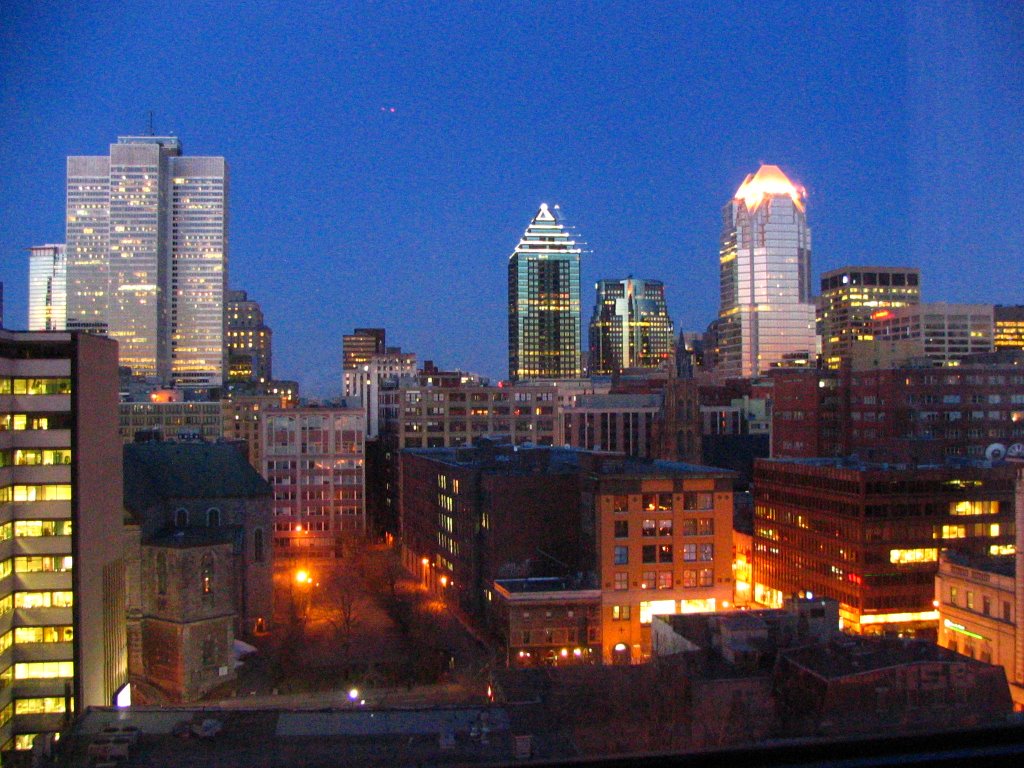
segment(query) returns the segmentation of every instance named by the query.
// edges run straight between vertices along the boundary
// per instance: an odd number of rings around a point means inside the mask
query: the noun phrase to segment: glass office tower
[[[65,331],[66,313],[66,254],[64,244],[48,244],[29,248],[29,277],[28,330],[37,331]]]
[[[744,378],[759,375],[774,367],[805,364],[816,356],[815,308],[810,295],[811,234],[806,220],[805,191],[793,184],[776,165],[763,165],[756,174],[749,175],[723,210],[724,224],[720,252],[721,298],[719,318],[719,358],[717,367],[728,375]]]
[[[509,259],[509,376],[512,381],[527,379],[562,379],[579,378],[582,374],[580,312],[580,250],[572,235],[557,218],[558,206],[551,209],[543,202]]]
[[[227,167],[223,157],[184,157],[177,136],[122,136],[110,147],[108,156],[76,156],[67,158],[67,328],[105,334],[119,341],[120,365],[130,367],[134,375],[186,387],[219,386],[223,381],[225,362],[224,294],[227,268]]]
[[[675,341],[673,323],[668,315],[663,282],[628,278],[623,280],[601,280],[596,285],[596,301],[589,329],[589,344],[590,350],[589,371],[590,375],[613,375],[627,368],[641,368],[656,369],[671,357]]]

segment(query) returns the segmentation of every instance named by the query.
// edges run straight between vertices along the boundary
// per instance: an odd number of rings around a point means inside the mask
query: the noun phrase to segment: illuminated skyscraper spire
[[[552,210],[543,202],[509,259],[508,271],[509,289],[509,376],[511,380],[579,378],[581,374],[580,286],[580,249],[571,234],[557,218],[558,205]]]
[[[749,174],[723,210],[723,228],[720,254],[721,290],[718,367],[728,375],[747,377],[763,374],[773,367],[805,364],[816,356],[815,309],[810,296],[811,235],[806,219],[805,190],[793,183],[776,165],[762,165],[756,174]]]

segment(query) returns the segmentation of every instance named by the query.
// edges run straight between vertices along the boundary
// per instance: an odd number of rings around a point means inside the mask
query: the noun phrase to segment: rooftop
[[[508,475],[545,473],[554,474],[570,474],[582,469],[603,476],[679,477],[692,475],[730,477],[735,474],[730,470],[699,465],[626,456],[619,454],[568,447],[556,447],[500,443],[492,439],[485,438],[474,441],[474,446],[406,449],[406,453],[453,465],[478,468],[483,471]]]
[[[977,555],[957,550],[949,549],[942,552],[942,558],[952,564],[997,575],[1013,578],[1016,572],[1016,555]]]
[[[660,408],[663,401],[663,395],[659,393],[647,394],[625,394],[612,393],[606,394],[582,395],[578,397],[576,407],[583,409],[589,408],[598,409],[623,409]]]
[[[514,756],[509,717],[500,707],[437,707],[428,709],[397,710],[327,709],[312,711],[284,710],[174,708],[88,709],[58,743],[58,766],[73,768],[95,764],[89,753],[90,743],[118,728],[139,729],[125,759],[116,763],[123,768],[142,766],[177,768],[181,766],[203,767],[324,766],[490,764],[511,762]],[[209,723],[209,737],[198,736],[204,721]],[[480,735],[480,725],[485,722],[489,733],[482,739]]]
[[[807,646],[780,652],[787,660],[821,678],[834,679],[914,663],[939,663],[990,666],[927,641],[842,635],[827,644]]]
[[[137,515],[169,499],[215,499],[265,497],[272,495],[272,489],[248,462],[245,456],[234,445],[219,443],[183,442],[150,442],[125,445],[123,454],[124,470],[124,504],[129,511]]]
[[[154,546],[174,548],[187,548],[234,543],[236,534],[230,527],[219,527],[193,526],[188,528],[169,529],[162,531],[145,541],[146,546]]]
[[[496,580],[494,584],[510,594],[543,593],[595,590],[598,588],[593,575],[589,574],[581,577],[551,577],[500,579]]]

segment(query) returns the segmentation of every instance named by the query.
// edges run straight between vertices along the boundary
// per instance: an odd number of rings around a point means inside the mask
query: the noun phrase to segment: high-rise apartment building
[[[120,365],[130,367],[134,375],[188,387],[218,386],[223,382],[225,362],[224,301],[227,267],[227,166],[223,157],[184,157],[177,136],[123,136],[110,146],[109,156],[67,158],[67,328],[104,333],[119,342]]]
[[[65,244],[48,244],[29,248],[28,330],[64,331],[66,323],[66,289],[67,281]]]
[[[843,361],[851,359],[852,349],[856,341],[872,341],[871,316],[879,311],[920,304],[920,272],[917,268],[865,266],[847,266],[824,274],[821,279],[821,304],[819,316],[823,360],[827,368],[838,369]]]
[[[629,278],[622,280],[601,280],[596,285],[596,301],[589,329],[589,375],[616,375],[624,369],[635,368],[657,369],[670,359],[674,349],[674,327],[665,302],[664,284],[660,281]]]
[[[581,377],[580,276],[580,257],[581,251],[571,233],[557,217],[558,205],[553,210],[543,202],[508,261],[509,378],[514,381],[526,379],[568,379]]]
[[[721,297],[718,330],[719,337],[717,369],[729,376],[748,377],[763,374],[771,368],[813,359],[816,354],[815,307],[811,297],[811,234],[807,222],[804,190],[794,184],[776,165],[762,165],[756,174],[749,175],[723,210],[724,223],[720,251]]]
[[[111,705],[119,688],[128,681],[125,617],[125,575],[121,531],[123,517],[121,447],[117,434],[117,349],[114,342],[85,334],[0,332],[0,554],[0,743],[2,751],[31,749],[34,736],[63,729],[72,712],[82,712],[89,706]]]
[[[245,291],[227,291],[225,295],[225,316],[227,340],[228,368],[228,379],[234,381],[268,382],[272,380],[272,331],[265,323],[260,305],[255,301],[249,300]]]

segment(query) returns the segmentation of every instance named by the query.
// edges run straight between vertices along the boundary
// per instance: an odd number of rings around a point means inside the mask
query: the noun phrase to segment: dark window
[[[614,523],[614,534],[615,538],[628,538],[628,521],[622,520],[616,520]]]
[[[254,562],[261,563],[264,561],[265,553],[265,542],[263,529],[256,529],[254,533],[253,558]]]
[[[656,562],[656,553],[657,547],[654,545],[646,545],[642,547],[642,563],[652,563]]]

